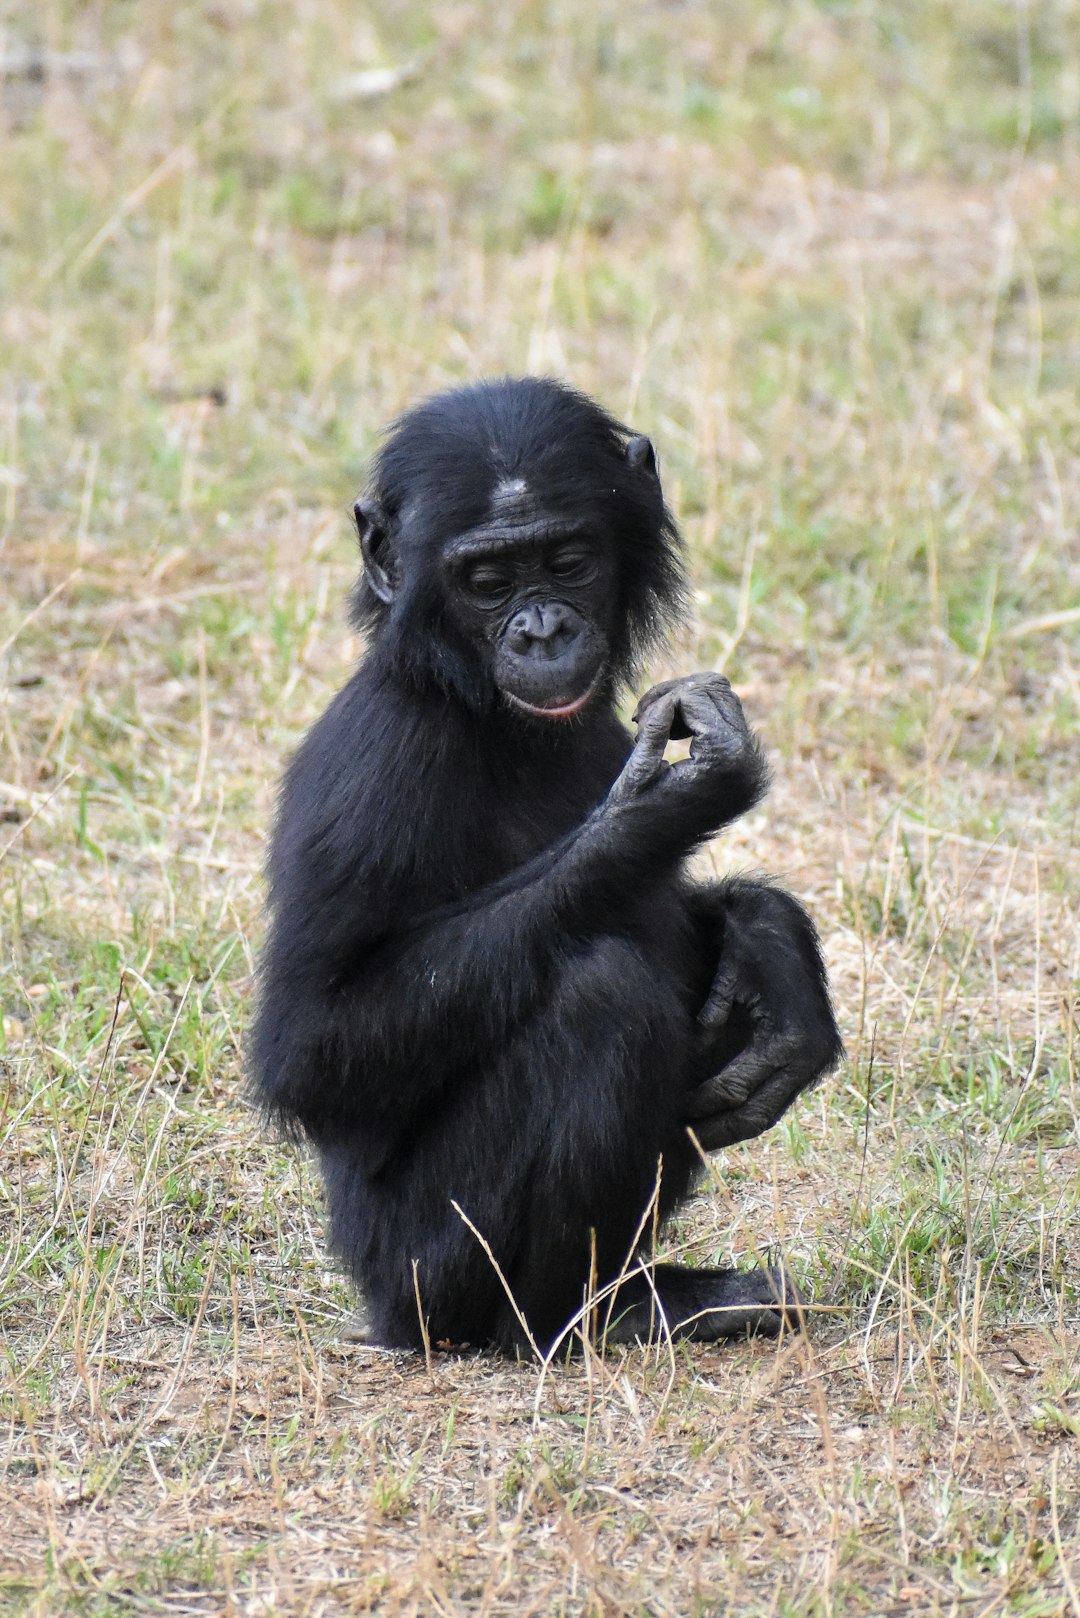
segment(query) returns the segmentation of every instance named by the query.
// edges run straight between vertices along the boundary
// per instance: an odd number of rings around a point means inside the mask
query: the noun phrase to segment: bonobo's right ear
[[[634,470],[643,470],[655,478],[659,477],[658,466],[653,444],[647,436],[639,435],[629,439],[626,445],[625,454],[628,465]]]
[[[392,605],[396,588],[390,551],[389,537],[384,516],[378,504],[361,499],[353,505],[366,581],[373,594],[385,605]]]

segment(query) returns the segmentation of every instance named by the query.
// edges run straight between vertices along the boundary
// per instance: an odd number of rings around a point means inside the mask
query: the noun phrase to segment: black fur
[[[490,1258],[454,1203],[487,1241],[537,1344],[550,1345],[579,1307],[590,1280],[607,1283],[627,1265],[661,1167],[660,1219],[689,1192],[699,1158],[687,1122],[707,1149],[760,1132],[840,1056],[814,927],[794,900],[765,883],[691,884],[682,867],[694,846],[755,803],[767,785],[762,756],[725,681],[706,675],[658,688],[642,702],[637,745],[615,715],[612,698],[683,602],[679,544],[648,446],[590,401],[551,381],[503,379],[435,397],[402,418],[384,445],[358,517],[368,565],[353,606],[371,638],[367,657],[303,742],[285,777],[270,854],[270,921],[253,1042],[254,1087],[267,1114],[313,1141],[324,1172],[334,1247],[366,1297],[375,1340],[404,1347],[422,1341],[417,1292],[431,1339],[520,1347],[527,1340]],[[782,1274],[660,1268],[623,1284],[611,1314],[614,1336],[647,1335],[658,1322],[699,1338],[780,1326]],[[446,569],[454,544],[480,536],[510,580],[504,607],[477,603]],[[598,667],[593,695],[572,718],[546,717],[576,703],[582,660]],[[582,577],[563,585],[547,570],[575,562],[550,553],[570,534]],[[671,731],[694,736],[691,759],[667,768],[662,749]],[[513,692],[519,664],[543,701],[526,714]]]

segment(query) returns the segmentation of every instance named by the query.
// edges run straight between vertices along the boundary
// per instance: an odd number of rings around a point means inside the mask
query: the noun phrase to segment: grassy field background
[[[0,1611],[37,1614],[893,1615],[1080,1615],[1080,919],[1080,7],[1075,0],[516,0],[394,4],[20,0],[0,18],[0,1011]],[[384,1356],[340,1340],[351,1299],[324,1256],[318,1184],[304,1159],[263,1136],[241,1097],[265,832],[281,762],[359,654],[343,611],[356,560],[346,515],[382,423],[430,388],[504,370],[561,374],[653,436],[692,551],[696,616],[655,675],[713,665],[729,671],[775,762],[772,798],[707,853],[717,870],[761,866],[789,882],[819,917],[850,1057],[846,1069],[763,1140],[728,1153],[669,1244],[704,1262],[780,1242],[819,1311],[801,1342],[617,1354],[547,1369],[469,1358]]]

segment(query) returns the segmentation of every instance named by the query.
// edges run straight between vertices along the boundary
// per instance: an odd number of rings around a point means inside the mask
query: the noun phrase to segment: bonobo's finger
[[[716,692],[707,688],[691,688],[677,693],[679,713],[691,738],[691,758],[698,762],[704,757],[725,753],[738,754],[745,749],[750,734],[739,701],[733,692]]]
[[[726,675],[690,675],[679,694],[686,697],[695,707],[699,720],[703,720],[706,730],[717,724],[717,714],[722,724],[735,726],[735,730],[746,730],[746,721],[743,717],[743,705],[732,690],[732,684]],[[690,724],[690,714],[686,714],[684,731],[676,715],[677,736],[703,735],[703,731]],[[707,696],[716,712],[709,726],[709,711],[704,700]]]
[[[704,716],[706,711],[699,701],[703,697],[710,697],[726,719],[731,717],[722,705],[728,699],[733,699],[736,713],[741,719],[741,706],[735,697],[727,677],[713,672],[702,672],[658,683],[643,695],[633,716],[634,722],[638,722],[652,704],[663,697],[673,695],[677,698],[698,699],[698,712]],[[671,740],[685,740],[696,733],[681,713],[681,699],[678,704],[671,731]]]
[[[642,767],[651,765],[654,769],[663,762],[664,754],[670,738],[670,731],[675,711],[676,701],[673,693],[666,693],[658,700],[651,703],[639,722],[638,731],[628,765],[637,760]]]
[[[762,1084],[753,1090],[743,1105],[716,1112],[689,1125],[703,1150],[710,1152],[756,1137],[776,1123],[806,1086],[806,1073],[800,1068],[783,1067],[778,1069]]]
[[[639,731],[629,758],[609,792],[607,802],[614,804],[624,802],[649,788],[667,768],[664,755],[670,736],[670,730],[674,708],[674,697],[666,692],[659,700],[650,704],[639,723]]]
[[[748,1047],[737,1055],[718,1072],[695,1087],[687,1097],[686,1116],[690,1121],[704,1119],[720,1112],[729,1112],[744,1105],[750,1097],[775,1081],[778,1075],[788,1074],[795,1094],[807,1081],[804,1064],[799,1061],[800,1041],[791,1035],[774,1035]]]
[[[725,724],[745,735],[749,730],[741,700],[728,681],[724,679],[722,685],[712,684],[709,688],[710,697]]]
[[[723,1026],[730,1016],[739,982],[739,973],[736,965],[728,964],[717,971],[708,995],[696,1018],[697,1024],[708,1031]]]
[[[743,706],[733,691],[694,691],[680,705],[692,738],[711,744],[732,744],[741,748],[750,734],[750,728],[743,713]]]
[[[648,709],[660,699],[668,695],[676,688],[684,682],[680,679],[673,679],[659,682],[642,695],[632,716],[632,722],[636,724],[640,723]]]

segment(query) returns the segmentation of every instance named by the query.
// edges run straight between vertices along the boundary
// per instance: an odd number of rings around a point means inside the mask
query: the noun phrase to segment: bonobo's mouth
[[[503,693],[514,706],[534,716],[547,719],[562,720],[574,717],[584,709],[595,694],[600,684],[603,673],[603,668],[597,673],[584,693],[569,702],[547,706],[532,704],[504,689]]]

